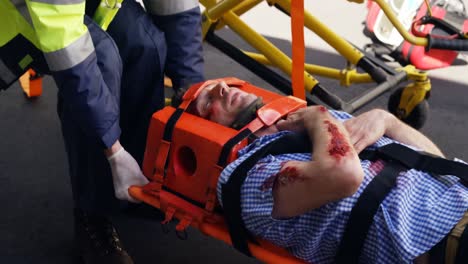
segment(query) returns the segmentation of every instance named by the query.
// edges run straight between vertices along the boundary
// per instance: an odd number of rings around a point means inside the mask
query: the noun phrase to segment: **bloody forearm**
[[[341,198],[348,196],[356,191],[362,180],[363,174],[359,159],[350,142],[349,137],[344,127],[323,108],[319,107],[314,111],[310,111],[311,116],[304,118],[305,126],[313,144],[313,156],[312,160],[308,162],[294,161],[285,162],[277,175],[273,175],[274,179],[269,179],[269,182],[273,182],[273,189],[275,200],[273,214],[278,217],[291,217],[305,212]]]

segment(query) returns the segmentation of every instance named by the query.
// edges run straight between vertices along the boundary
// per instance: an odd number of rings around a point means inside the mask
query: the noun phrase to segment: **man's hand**
[[[276,123],[276,126],[279,131],[287,130],[295,132],[302,132],[306,130],[305,124],[305,120],[310,120],[315,119],[317,114],[327,110],[322,106],[308,106],[310,107],[300,109],[294,112],[288,114],[286,119],[281,120]]]
[[[392,120],[391,115],[387,112],[383,110],[379,109],[375,109],[364,113],[345,121],[344,125],[350,136],[351,143],[353,144],[355,149],[358,154],[365,148],[370,145],[374,144],[377,140],[385,134],[388,126]]]
[[[139,166],[135,159],[122,147],[119,142],[118,146],[121,147],[116,150],[109,150],[106,154],[107,154],[111,151],[112,155],[108,156],[108,160],[111,168],[113,180],[115,195],[118,199],[122,200],[126,200],[131,202],[138,203],[139,201],[132,198],[128,192],[128,188],[133,185],[141,186],[147,184],[148,182],[147,178],[143,175]]]

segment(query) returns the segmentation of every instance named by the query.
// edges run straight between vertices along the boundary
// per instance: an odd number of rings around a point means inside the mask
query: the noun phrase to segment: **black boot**
[[[80,256],[85,264],[134,264],[128,253],[124,250],[117,233],[111,222],[104,216],[95,214],[87,213],[80,210],[75,210],[75,221],[74,225],[75,233],[75,238]]]

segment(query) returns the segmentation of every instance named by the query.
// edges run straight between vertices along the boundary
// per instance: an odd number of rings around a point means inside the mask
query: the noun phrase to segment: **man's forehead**
[[[202,87],[196,99],[196,101],[200,101],[201,100],[197,100],[203,97],[205,95],[215,87],[221,83],[219,82],[214,82],[216,83],[212,83],[205,85],[207,86]]]
[[[196,115],[201,115],[201,111],[203,102],[206,100],[206,95],[214,88],[222,83],[222,81],[218,81],[216,82],[210,83],[203,87],[201,87],[198,95],[194,102],[192,111],[194,111]],[[225,85],[228,87],[229,87],[227,84]]]
[[[192,104],[191,110],[197,115],[200,116],[201,114],[201,105],[203,100],[204,102],[204,96],[213,88],[215,84],[210,84],[203,87],[202,87],[198,95]]]
[[[207,86],[202,87],[200,92],[199,93],[199,97],[202,93],[206,94],[207,93],[216,87],[223,84],[224,83],[225,88],[226,87],[229,87],[226,83],[222,82],[223,81],[219,81],[212,83],[205,85]]]

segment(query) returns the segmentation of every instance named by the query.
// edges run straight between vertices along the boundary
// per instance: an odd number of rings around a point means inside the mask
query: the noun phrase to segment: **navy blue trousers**
[[[151,115],[156,111],[164,106],[164,70],[169,71],[175,79],[175,83],[196,82],[203,80],[203,59],[201,51],[201,40],[185,39],[189,35],[179,32],[180,43],[192,42],[192,51],[185,49],[186,54],[174,60],[179,51],[172,49],[168,52],[164,31],[155,22],[160,20],[147,14],[140,5],[133,0],[126,0],[105,33],[87,17],[85,21],[94,43],[99,67],[107,86],[120,102],[120,119],[121,135],[120,140],[125,149],[141,164],[145,147],[147,131]],[[121,207],[122,203],[115,199],[110,169],[102,148],[87,137],[72,119],[68,109],[63,107],[59,92],[58,105],[58,110],[68,157],[74,203],[75,207],[88,211],[102,213],[109,213]],[[181,25],[183,30],[196,27],[199,32],[199,24],[191,24],[187,27],[187,21],[200,21],[198,7],[197,10],[189,10],[189,17],[198,16],[195,20],[185,20]],[[174,59],[166,66],[166,58],[170,54]],[[115,78],[117,71],[122,71],[122,79]],[[177,62],[185,63],[184,67],[177,67]],[[182,59],[188,56],[194,59]]]

